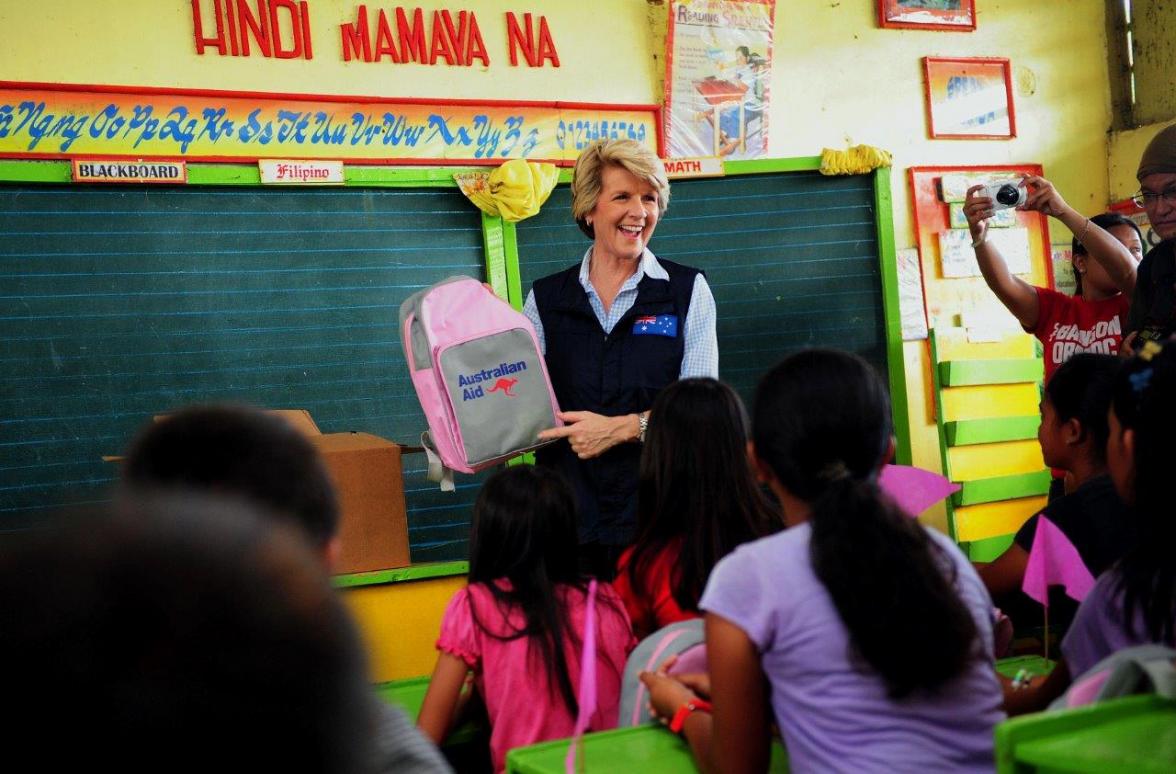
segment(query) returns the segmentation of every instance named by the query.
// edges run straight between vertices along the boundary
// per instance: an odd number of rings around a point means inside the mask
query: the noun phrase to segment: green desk
[[[1170,774],[1176,770],[1176,702],[1148,695],[1123,698],[1069,710],[1041,713],[1010,719],[996,728],[996,740],[998,772],[1010,774],[1023,772],[1105,774],[1147,774],[1151,772]]]
[[[411,721],[415,723],[420,711],[430,680],[429,676],[420,677],[377,684],[375,690],[380,698],[403,709]],[[452,731],[445,741],[445,746],[459,745],[473,740],[479,731],[477,724],[468,722]]]
[[[586,772],[639,772],[643,774],[657,774],[692,773],[697,771],[688,747],[684,741],[660,725],[650,725],[586,734],[583,739],[583,758]],[[563,739],[511,750],[507,756],[506,769],[509,774],[564,774],[569,740]],[[787,757],[779,741],[773,741],[769,772],[788,773]]]

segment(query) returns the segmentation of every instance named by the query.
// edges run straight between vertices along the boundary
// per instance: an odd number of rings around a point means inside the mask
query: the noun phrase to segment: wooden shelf
[[[1038,382],[1043,376],[1043,363],[1041,359],[993,359],[991,360],[958,360],[942,362],[938,364],[941,387],[948,387],[1029,382]]]
[[[1010,441],[1035,439],[1040,423],[1040,415],[949,421],[944,423],[947,446],[960,446]]]
[[[1029,473],[1010,475],[960,482],[962,489],[952,495],[953,504],[957,507],[1044,495],[1048,493],[1052,475],[1047,469]]]

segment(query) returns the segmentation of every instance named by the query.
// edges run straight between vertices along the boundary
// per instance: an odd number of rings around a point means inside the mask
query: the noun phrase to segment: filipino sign
[[[267,160],[258,161],[260,178],[262,184],[285,185],[344,185],[343,163],[338,161]]]
[[[116,159],[75,159],[72,166],[72,179],[76,182],[103,183],[147,183],[170,184],[184,183],[188,180],[185,162],[131,161]]]
[[[530,103],[519,106],[503,103],[423,104],[409,101],[332,98],[284,98],[280,95],[240,96],[229,93],[191,91],[183,94],[88,91],[83,87],[23,89],[19,84],[0,84],[0,157],[57,158],[78,156],[147,157],[213,161],[257,160],[263,158],[337,159],[359,163],[425,163],[496,164],[511,158],[570,164],[587,144],[601,138],[630,138],[657,149],[656,111],[652,108]]]
[[[668,158],[714,156],[739,160],[767,156],[774,0],[674,0],[668,4],[669,12],[665,113],[667,153]]]

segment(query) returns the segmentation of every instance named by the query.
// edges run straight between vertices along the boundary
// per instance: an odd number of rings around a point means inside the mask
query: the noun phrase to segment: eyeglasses
[[[1158,201],[1162,200],[1170,206],[1176,206],[1176,188],[1172,188],[1158,193],[1141,191],[1131,197],[1133,202],[1140,207],[1145,207],[1149,205],[1155,205]]]

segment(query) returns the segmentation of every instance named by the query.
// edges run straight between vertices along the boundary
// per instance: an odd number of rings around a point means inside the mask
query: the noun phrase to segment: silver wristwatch
[[[648,412],[637,413],[639,424],[639,433],[638,440],[643,443],[645,440],[649,422],[648,417]]]

